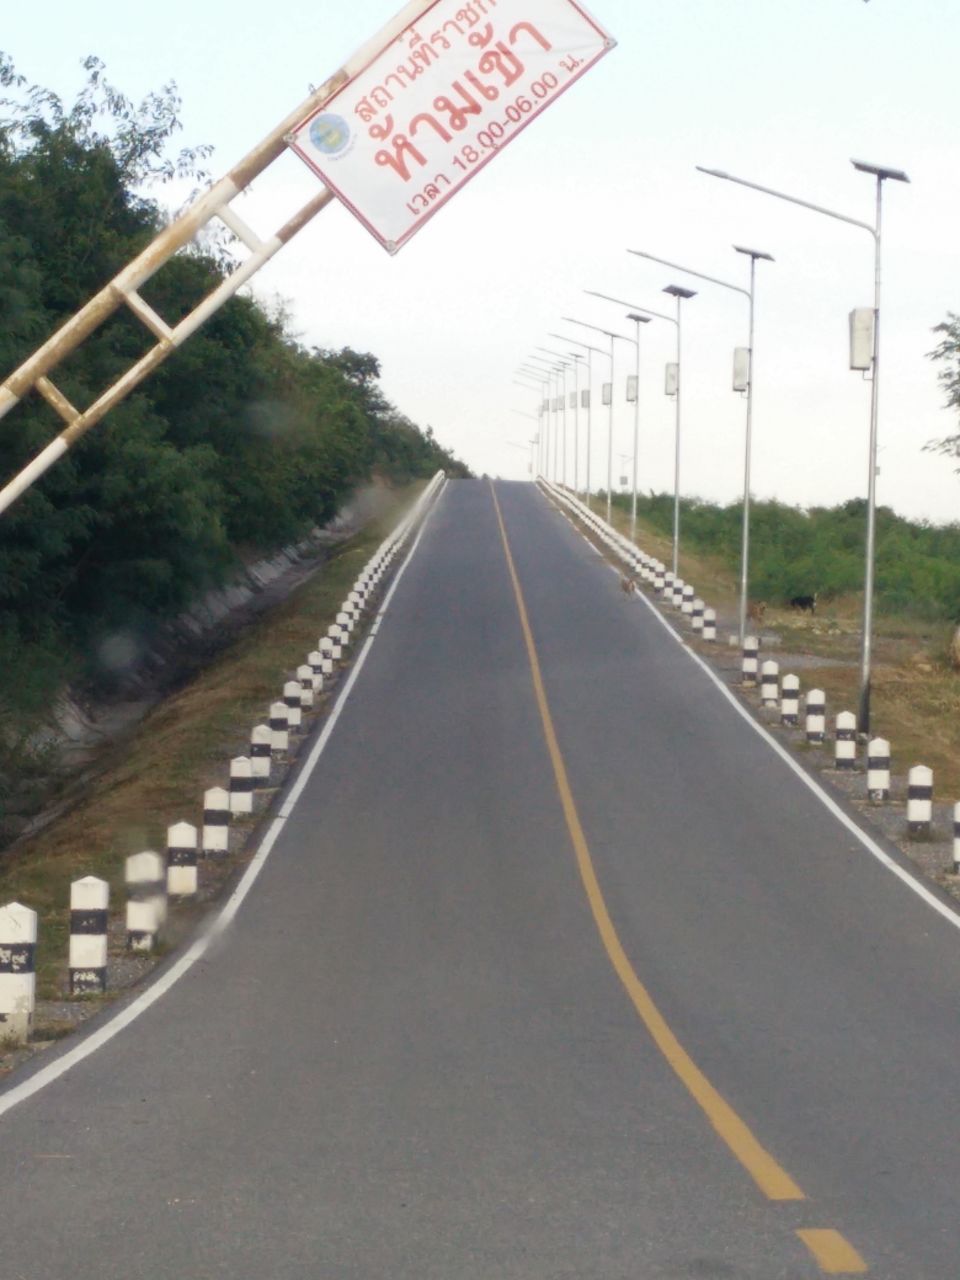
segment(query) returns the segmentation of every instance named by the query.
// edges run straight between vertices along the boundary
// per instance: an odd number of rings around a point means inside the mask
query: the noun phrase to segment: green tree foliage
[[[237,296],[0,519],[0,716],[42,704],[64,672],[78,669],[104,633],[175,613],[203,588],[222,580],[245,551],[274,549],[330,518],[355,487],[376,474],[402,482],[441,468],[463,474],[462,466],[385,400],[377,384],[380,364],[367,352],[306,350],[254,300]],[[173,176],[203,183],[207,147],[171,150],[181,104],[172,83],[135,105],[107,80],[100,60],[86,59],[87,84],[69,107],[51,91],[24,83],[8,57],[0,52],[0,372],[4,377],[154,237],[166,216],[148,191]],[[152,339],[124,310],[102,327],[54,376],[70,402],[85,407],[142,354]],[[195,249],[179,255],[142,289],[148,303],[173,325],[219,284],[230,264],[225,252]],[[47,406],[33,394],[5,420],[0,435],[0,478],[9,477],[50,440],[59,426]]]
[[[960,316],[949,311],[947,320],[935,327],[933,332],[943,336],[935,349],[929,353],[929,358],[940,365],[937,378],[945,394],[946,407],[960,411]],[[954,458],[960,458],[960,429],[958,431],[939,440],[932,441],[926,446],[928,450],[941,453]]]
[[[751,508],[750,595],[782,606],[793,597],[818,592],[822,600],[859,593],[863,585],[867,502],[856,498],[833,508],[800,509],[772,501],[755,502]],[[910,616],[929,621],[960,619],[960,524],[937,526],[909,521],[882,506],[877,511],[876,570],[875,587],[877,612]],[[734,573],[739,570],[742,526],[742,504],[716,505],[696,500],[681,501],[681,535],[683,544],[722,559]],[[672,536],[673,495],[651,494],[638,500],[638,514],[665,536]],[[614,501],[623,506],[629,501],[619,494]]]

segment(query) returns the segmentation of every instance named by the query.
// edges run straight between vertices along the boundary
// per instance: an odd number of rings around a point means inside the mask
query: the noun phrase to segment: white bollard
[[[683,580],[678,577],[674,579],[672,586],[671,599],[673,606],[679,608],[682,603],[684,589],[686,584]]]
[[[761,673],[760,690],[761,706],[776,708],[779,701],[779,665],[776,661],[768,660],[762,664]]]
[[[335,669],[334,646],[333,642],[329,636],[320,638],[318,645],[321,656],[321,671],[324,676],[332,675]]]
[[[72,882],[70,898],[69,987],[71,995],[105,991],[107,979],[108,917],[109,884],[105,881],[91,875]]]
[[[229,842],[230,799],[227,791],[222,788],[211,788],[204,793],[203,806],[203,821],[201,845],[204,856],[223,856],[228,852]]]
[[[856,766],[857,717],[853,712],[841,712],[836,716],[835,725],[835,768],[839,770],[853,770]]]
[[[285,702],[275,702],[270,706],[269,725],[271,732],[271,740],[272,752],[280,754],[287,752],[289,748],[289,734],[288,709]]]
[[[312,667],[305,664],[298,667],[296,673],[300,685],[301,707],[314,707],[314,688]]]
[[[231,759],[230,766],[229,789],[229,806],[231,814],[251,814],[253,810],[253,801],[254,781],[250,759],[244,755]]]
[[[814,689],[807,693],[805,701],[805,725],[806,739],[808,743],[822,743],[825,737],[826,727],[826,710],[825,695],[822,690]]]
[[[703,617],[703,639],[706,641],[716,641],[717,636],[716,619],[716,614],[715,610],[705,607]]]
[[[960,873],[960,803],[956,803],[953,812],[953,868],[954,874]]]
[[[889,741],[878,738],[869,742],[867,750],[867,789],[870,799],[877,802],[889,800],[891,783],[891,750]]]
[[[31,1032],[35,1007],[35,953],[37,937],[37,913],[15,900],[0,907],[0,1040],[13,1045],[25,1044]]]
[[[152,950],[166,914],[165,873],[164,860],[155,852],[145,851],[126,858],[125,877],[128,895],[126,915],[127,944],[130,949],[144,952]]]
[[[285,683],[283,689],[283,701],[287,708],[288,730],[299,730],[302,725],[302,712],[301,691],[299,681],[293,680]]]
[[[683,615],[690,617],[694,614],[695,594],[695,590],[693,586],[689,584],[685,584],[682,591],[681,598],[681,611]]]
[[[746,636],[743,642],[741,670],[742,674],[742,684],[747,687],[752,687],[756,685],[758,671],[760,642],[756,636]]]
[[[705,604],[703,600],[696,596],[692,603],[692,627],[695,633],[702,633],[704,624],[704,616]]]
[[[334,661],[339,661],[342,657],[342,651],[340,643],[340,634],[339,627],[334,623],[328,628],[327,637],[330,643],[329,650],[330,655]],[[323,648],[323,644],[321,640],[321,648]]]
[[[270,726],[262,724],[254,727],[251,733],[249,756],[251,763],[251,771],[257,786],[266,786],[269,782],[271,770],[271,759],[273,739],[273,732]]]
[[[198,883],[198,833],[196,827],[189,823],[181,822],[171,825],[167,830],[167,891],[169,895],[183,898],[193,896],[197,893]]]
[[[307,663],[311,670],[313,678],[313,685],[315,694],[322,691],[324,686],[323,657],[319,650],[314,650],[309,653],[307,657]]]
[[[781,724],[788,726],[796,726],[799,722],[800,692],[800,679],[794,674],[788,674],[783,677],[781,695]]]
[[[933,785],[933,773],[931,769],[921,765],[910,769],[908,776],[907,822],[909,835],[926,838],[931,832]]]

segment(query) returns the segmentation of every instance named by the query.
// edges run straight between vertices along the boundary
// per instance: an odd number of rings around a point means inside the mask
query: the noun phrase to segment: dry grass
[[[201,826],[203,793],[209,786],[227,786],[230,758],[247,752],[251,727],[266,720],[268,708],[326,630],[363,565],[396,520],[409,495],[398,496],[380,521],[336,548],[317,573],[275,609],[258,620],[186,686],[157,706],[125,741],[111,748],[99,762],[95,776],[77,787],[77,800],[61,818],[8,853],[0,864],[0,903],[16,899],[30,905],[40,916],[37,955],[38,997],[54,1000],[64,991],[69,927],[69,887],[72,880],[91,873],[109,881],[114,908],[123,901],[123,862],[129,854],[146,849],[165,850],[167,826],[182,819]]]
[[[871,734],[891,741],[893,771],[904,774],[915,764],[924,764],[933,770],[937,799],[960,800],[960,674],[951,668],[948,656],[950,627],[907,618],[875,616],[871,664]],[[782,609],[768,608],[760,631],[779,638],[779,649],[770,646],[766,655],[780,662],[782,676],[791,670],[791,655],[804,659],[797,671],[802,689],[821,688],[826,693],[828,717],[844,710],[857,711],[859,691],[862,599],[852,596],[821,603],[815,616]],[[680,573],[717,612],[720,619],[736,617],[738,597],[736,576],[715,557],[684,552],[681,546]],[[645,551],[670,565],[673,542],[638,520],[638,543]],[[629,515],[614,507],[614,525],[629,536]]]

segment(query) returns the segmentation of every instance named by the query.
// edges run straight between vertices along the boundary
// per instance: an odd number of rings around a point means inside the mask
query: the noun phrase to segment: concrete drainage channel
[[[670,630],[687,644],[763,727],[798,762],[803,752],[803,770],[840,797],[849,811],[896,847],[928,880],[954,899],[960,899],[960,803],[934,803],[933,771],[919,763],[905,777],[890,774],[891,742],[879,737],[861,745],[857,739],[855,714],[845,710],[828,717],[824,691],[812,688],[803,693],[798,675],[781,672],[777,661],[760,659],[760,642],[757,636],[746,636],[737,669],[720,661],[717,643],[717,616],[694,589],[604,521],[567,489],[542,479],[538,483],[546,497],[608,557],[621,574],[621,584],[627,593],[645,587],[648,604],[659,609]],[[956,909],[937,898],[937,907],[953,915]],[[922,887],[922,895],[934,897],[929,888]]]
[[[368,626],[370,644],[386,590],[404,553],[443,488],[445,475],[437,472],[416,504],[366,563],[327,631],[282,686],[282,695],[270,706],[267,718],[251,730],[249,754],[230,761],[228,788],[209,788],[202,797],[202,821],[197,826],[179,817],[167,827],[167,847],[163,854],[147,849],[126,859],[126,904],[111,911],[108,882],[89,875],[72,882],[70,900],[69,999],[44,1003],[44,1020],[68,1030],[81,1024],[110,998],[133,987],[155,968],[159,959],[187,940],[210,905],[246,866],[249,877],[252,849],[260,844],[256,858],[266,858],[261,838],[265,821],[271,819],[271,833],[293,802],[286,790],[309,745],[312,759],[318,752],[312,740],[322,733],[326,716],[318,703],[318,694],[331,691],[343,677],[351,648]],[[37,1012],[35,963],[38,917],[28,903],[12,902],[0,906],[0,1071],[4,1075],[52,1041],[33,1037]]]

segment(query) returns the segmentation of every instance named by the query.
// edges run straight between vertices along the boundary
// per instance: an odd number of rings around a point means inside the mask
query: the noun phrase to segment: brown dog
[[[750,620],[761,624],[765,616],[766,602],[748,602],[747,615]]]

